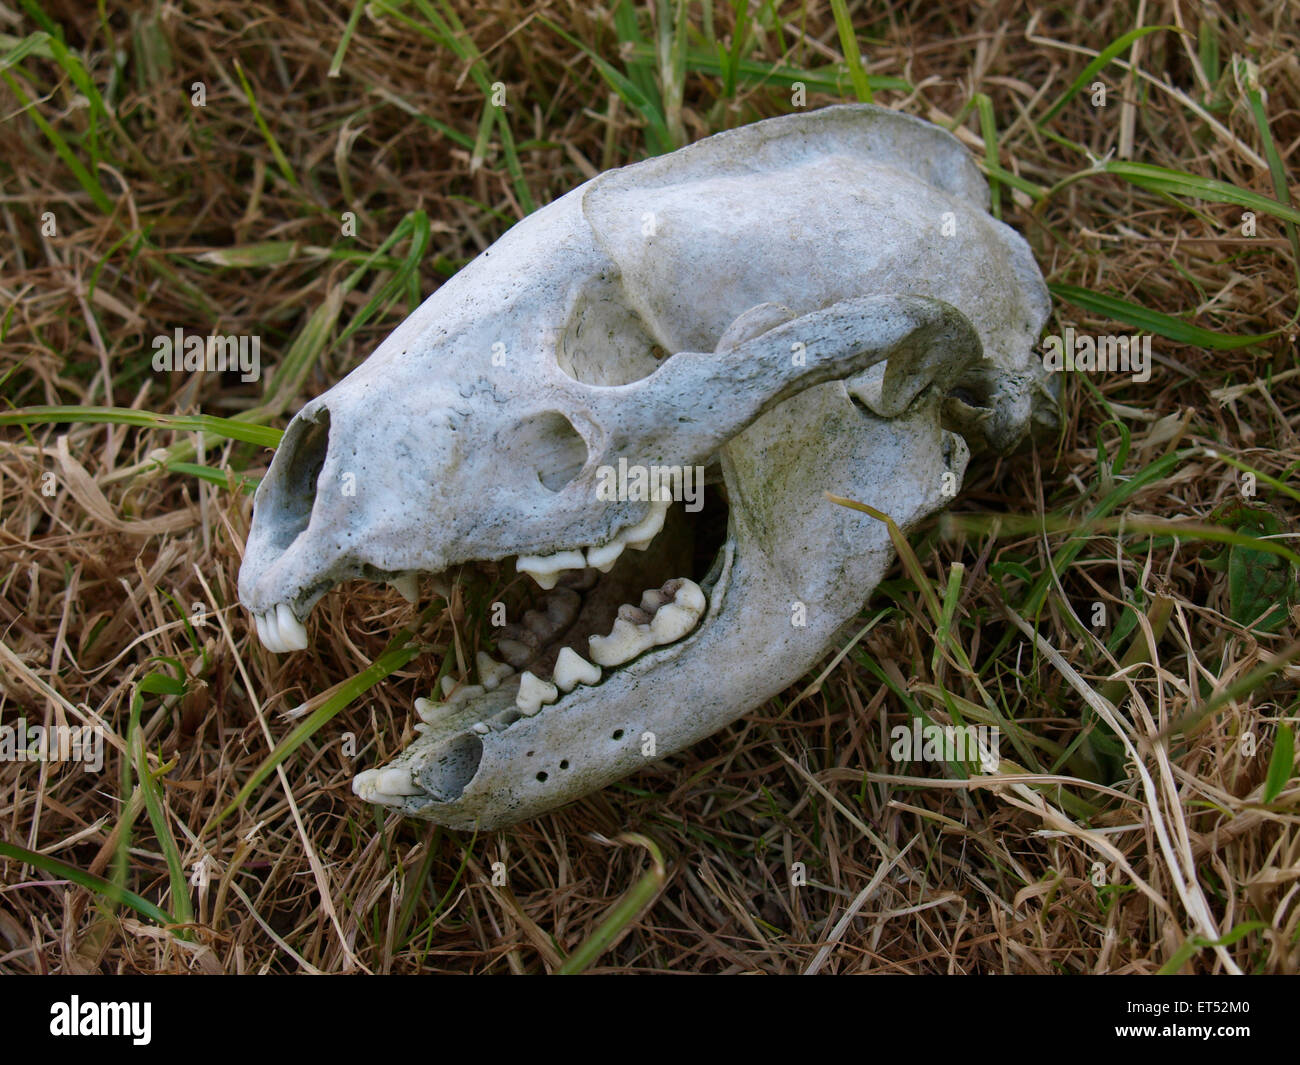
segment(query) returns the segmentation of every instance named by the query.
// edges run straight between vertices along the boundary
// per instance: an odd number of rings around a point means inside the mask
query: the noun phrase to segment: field
[[[103,738],[102,762],[30,759],[0,734],[0,972],[1300,973],[1300,792],[1294,740],[1299,700],[1300,212],[1291,192],[1300,140],[1300,31],[1290,2],[1077,5],[862,3],[851,1],[412,0],[89,4],[26,0],[0,12],[0,727],[87,727]],[[977,454],[954,505],[916,530],[849,637],[803,682],[706,741],[555,812],[502,831],[467,834],[388,814],[353,795],[351,778],[411,742],[414,704],[457,657],[453,610],[426,585],[416,608],[385,584],[351,582],[315,607],[308,653],[270,655],[235,595],[254,489],[294,411],[356,367],[413,308],[520,219],[596,174],[768,116],[868,100],[953,130],[990,179],[995,213],[1027,238],[1054,297],[1047,334],[1150,337],[1151,374],[1065,372],[1059,431],[1009,455]],[[261,376],[156,371],[154,339],[179,331],[260,337]],[[890,755],[894,727],[916,723],[996,726],[1002,759],[991,774],[958,760],[902,761]]]

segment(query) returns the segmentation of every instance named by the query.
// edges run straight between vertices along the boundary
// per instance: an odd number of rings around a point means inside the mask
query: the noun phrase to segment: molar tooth
[[[637,625],[648,624],[652,618],[652,613],[641,608],[630,604],[622,604],[617,611],[617,617]]]
[[[418,603],[418,586],[416,574],[412,571],[407,571],[389,581],[390,585],[397,589],[408,603],[414,604]]]
[[[516,696],[516,705],[520,711],[528,717],[537,713],[542,705],[555,702],[558,697],[558,690],[555,685],[542,680],[529,671],[525,671],[521,676],[519,689]]]
[[[661,607],[666,603],[671,601],[671,597],[658,590],[652,589],[644,592],[640,604],[641,609],[652,615]]]
[[[278,635],[284,650],[302,651],[306,649],[309,643],[305,626],[294,615],[288,604],[282,602],[276,606],[276,614]]]
[[[626,544],[621,534],[606,544],[599,547],[588,547],[586,554],[586,565],[604,573],[608,573],[612,568],[625,549]]]
[[[590,657],[596,664],[607,667],[616,666],[631,660],[644,651],[656,645],[649,625],[635,625],[626,619],[618,618],[614,623],[611,633],[605,637],[594,636],[589,638]]]
[[[661,592],[672,597],[673,601],[678,605],[702,615],[707,603],[706,598],[701,588],[694,582],[687,578],[676,578],[665,583]]]
[[[699,615],[675,603],[664,604],[655,615],[650,625],[656,644],[660,646],[672,643],[683,637],[694,628]]]
[[[566,646],[559,653],[553,672],[553,682],[561,691],[569,692],[579,683],[594,685],[601,679],[602,672],[599,667],[585,660],[571,648]]]

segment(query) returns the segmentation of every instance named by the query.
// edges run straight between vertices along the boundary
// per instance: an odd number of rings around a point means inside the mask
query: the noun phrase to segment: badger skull
[[[391,581],[413,596],[416,576],[495,572],[517,598],[510,624],[462,634],[475,656],[477,677],[452,678],[442,700],[417,700],[419,736],[387,766],[360,773],[353,789],[368,800],[454,827],[489,829],[537,815],[702,739],[803,676],[859,610],[893,558],[885,526],[825,499],[826,490],[871,504],[906,529],[945,503],[961,480],[971,446],[1007,450],[1056,409],[1033,346],[1050,309],[1046,290],[1026,243],[987,213],[987,185],[958,141],[932,125],[869,105],[850,105],[760,122],[594,179],[525,219],[426,300],[361,366],[295,416],[257,494],[239,591],[270,651],[305,649],[307,614],[329,588],[354,577]],[[664,498],[689,489],[694,468],[704,469],[706,508]],[[623,493],[609,493],[612,470],[631,471]],[[530,611],[517,601],[523,585],[540,595]]]

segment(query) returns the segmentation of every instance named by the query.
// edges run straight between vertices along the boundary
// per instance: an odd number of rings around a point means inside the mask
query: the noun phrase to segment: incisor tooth
[[[440,683],[444,699],[449,696],[456,686],[458,682],[452,675],[444,675],[441,679]]]
[[[542,680],[529,671],[525,671],[521,676],[519,689],[516,698],[516,706],[524,715],[531,716],[537,713],[542,705],[554,702],[558,696],[558,691],[555,685]]]
[[[424,790],[414,783],[409,771],[400,767],[390,767],[380,771],[376,782],[377,790],[388,795],[400,796],[421,794]]]
[[[279,603],[276,608],[276,615],[279,638],[284,650],[302,651],[308,647],[308,639],[305,627],[294,615],[287,603]]]
[[[562,691],[569,692],[579,683],[593,685],[600,681],[602,673],[599,667],[585,660],[571,648],[566,646],[559,652],[553,672],[553,682]]]
[[[616,666],[629,661],[656,644],[648,625],[635,625],[620,617],[614,623],[611,633],[605,637],[594,636],[589,638],[590,657],[597,664],[606,667]]]
[[[254,614],[253,618],[259,639],[263,646],[270,650],[270,646],[267,627],[264,615],[260,614]]]

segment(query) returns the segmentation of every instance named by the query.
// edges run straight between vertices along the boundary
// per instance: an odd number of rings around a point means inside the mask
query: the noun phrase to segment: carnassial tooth
[[[554,702],[558,697],[558,690],[555,685],[540,679],[529,671],[525,671],[521,676],[519,689],[516,698],[516,705],[523,714],[531,716],[537,713],[542,705]]]
[[[614,623],[611,633],[605,637],[594,636],[589,638],[590,657],[596,664],[607,667],[616,666],[629,661],[656,644],[648,625],[636,625],[620,617]]]
[[[375,783],[378,791],[388,795],[401,796],[422,794],[424,789],[413,781],[410,771],[401,767],[393,766],[379,771],[378,777]]]
[[[553,682],[561,691],[569,692],[579,683],[594,685],[601,679],[602,672],[599,667],[585,660],[571,648],[566,646],[559,652],[553,672]]]
[[[282,602],[276,606],[276,614],[278,634],[284,650],[302,651],[306,649],[309,643],[305,627],[294,615],[288,604]]]
[[[520,572],[528,573],[543,589],[550,589],[554,587],[561,572],[565,570],[580,569],[586,567],[586,561],[581,551],[572,550],[559,552],[549,556],[533,555],[519,556],[516,560],[516,569]]]
[[[652,502],[650,513],[637,524],[621,532],[620,537],[628,547],[639,550],[645,550],[657,534],[662,530],[670,503],[666,502]]]
[[[608,573],[612,568],[625,549],[626,545],[620,533],[614,540],[600,547],[588,547],[586,554],[586,565],[604,573]]]
[[[415,572],[408,571],[390,580],[390,585],[397,589],[408,603],[414,604],[418,603],[418,584]]]
[[[485,652],[480,650],[476,654],[476,663],[482,687],[487,691],[495,690],[503,680],[514,673],[514,669],[506,663],[498,662]]]

